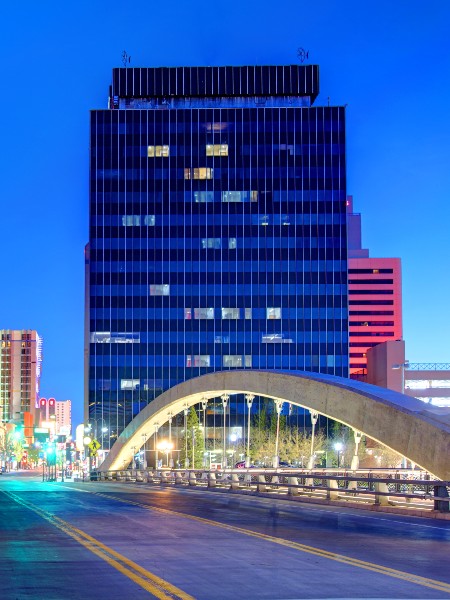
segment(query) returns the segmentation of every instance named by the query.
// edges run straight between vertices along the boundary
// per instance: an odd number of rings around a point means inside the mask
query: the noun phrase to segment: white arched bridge
[[[450,409],[433,407],[411,397],[380,387],[334,376],[303,372],[258,370],[245,369],[210,373],[184,382],[169,389],[154,400],[135,417],[118,438],[99,470],[104,471],[121,469],[132,461],[135,448],[142,446],[142,437],[150,437],[157,427],[167,422],[171,417],[200,402],[226,394],[251,394],[300,406],[342,423],[392,449],[442,480],[450,480]]]

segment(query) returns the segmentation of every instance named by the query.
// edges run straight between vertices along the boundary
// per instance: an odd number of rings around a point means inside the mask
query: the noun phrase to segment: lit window
[[[222,191],[222,202],[256,202],[258,199],[258,191]]]
[[[214,192],[210,191],[198,191],[194,192],[194,200],[196,203],[213,202],[214,202]]]
[[[159,146],[148,146],[148,149],[147,154],[149,158],[158,157],[168,157],[169,155],[169,146],[167,145],[163,145]]]
[[[264,216],[260,216],[260,224],[264,226],[270,225],[269,224],[269,216],[267,215],[262,215]]]
[[[250,308],[245,308],[245,319],[252,319],[252,309]]]
[[[140,219],[141,219],[140,215],[124,215],[126,216],[122,216],[122,225],[125,226],[140,226],[141,222]]]
[[[201,240],[201,245],[203,249],[220,249],[221,247],[221,239],[219,238],[205,238]]]
[[[244,356],[240,355],[223,355],[223,367],[252,367],[252,359],[251,355],[246,355]]]
[[[153,284],[151,285],[150,286],[150,296],[168,296],[170,293],[170,286],[167,284]]]
[[[237,247],[237,242],[236,238],[229,238],[229,242],[228,247],[230,249],[236,249]]]
[[[185,308],[184,313],[184,318],[187,320],[191,320],[192,318],[192,312],[190,308]]]
[[[210,355],[187,355],[186,358],[186,367],[209,367],[210,365]]]
[[[138,379],[121,379],[121,390],[135,390],[139,389],[140,380]]]
[[[122,226],[140,226],[142,221],[140,220],[142,219],[141,215],[122,215]],[[155,226],[155,215],[145,215],[143,218],[144,225],[149,226]]]
[[[214,308],[194,308],[194,318],[197,319],[214,319]]]
[[[240,309],[238,308],[222,308],[222,319],[239,319],[240,317]]]
[[[228,145],[226,144],[210,144],[206,145],[206,156],[228,156]]]
[[[279,307],[274,307],[276,308],[270,307],[272,308],[267,308],[266,311],[267,319],[281,319],[281,308]]]
[[[184,179],[188,180],[192,179],[197,180],[213,179],[213,169],[204,167],[202,168],[184,168]]]

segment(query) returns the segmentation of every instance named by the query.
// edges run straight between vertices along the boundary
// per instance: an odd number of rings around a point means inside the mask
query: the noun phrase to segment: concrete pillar
[[[354,429],[353,430],[355,445],[355,447],[354,454],[351,461],[351,470],[355,470],[359,468],[359,458],[358,453],[359,445],[361,441],[363,435],[361,431]]]
[[[299,494],[299,490],[298,487],[289,487],[288,490],[288,495],[290,495],[295,496]],[[297,486],[298,485],[298,481],[297,477],[288,477],[288,483],[291,485]]]
[[[374,503],[375,505],[386,506],[389,504],[389,496],[387,495],[379,495],[379,493],[388,493],[388,488],[386,483],[382,482],[375,482],[375,499]]]
[[[175,474],[175,484],[177,485],[181,485],[183,482],[183,475],[181,472],[177,471]]]
[[[190,486],[194,486],[197,484],[197,480],[196,475],[194,471],[191,471],[189,474],[189,484]]]
[[[213,472],[209,472],[208,475],[208,487],[216,487],[216,474]]]
[[[237,473],[232,473],[231,476],[231,489],[239,489],[239,477]]]
[[[339,481],[330,479],[331,480],[326,480],[327,488],[327,499],[333,500],[337,500],[338,498],[338,482]]]
[[[262,473],[261,475],[258,475],[258,480],[257,491],[260,492],[266,492],[267,488],[265,477]]]

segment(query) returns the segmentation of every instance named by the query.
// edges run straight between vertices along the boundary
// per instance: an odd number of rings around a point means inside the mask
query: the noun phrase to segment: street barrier
[[[90,473],[92,481],[144,483],[157,485],[166,484],[191,488],[201,487],[209,489],[220,489],[244,493],[261,493],[300,498],[320,499],[331,501],[348,501],[383,506],[394,506],[420,509],[424,511],[446,513],[450,507],[450,482],[431,479],[429,473],[404,469],[362,470],[327,469],[312,470],[302,469],[251,469],[206,470],[202,469],[169,469],[141,471],[133,469]]]

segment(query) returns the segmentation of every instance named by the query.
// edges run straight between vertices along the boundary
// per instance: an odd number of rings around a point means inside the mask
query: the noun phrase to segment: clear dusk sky
[[[347,159],[348,193],[354,196],[354,211],[362,213],[363,243],[373,257],[401,257],[403,268],[403,323],[408,359],[412,362],[450,362],[450,275],[449,271],[450,151],[450,2],[446,0],[322,0],[318,2],[250,0],[103,1],[0,0],[0,172],[2,275],[0,302],[0,328],[35,329],[45,338],[41,395],[72,400],[74,424],[83,422],[84,247],[88,239],[88,192],[89,110],[106,108],[112,67],[121,66],[121,51],[127,50],[133,67],[211,65],[288,64],[297,63],[297,48],[309,50],[309,63],[320,64],[320,95],[315,104],[347,105]]]

